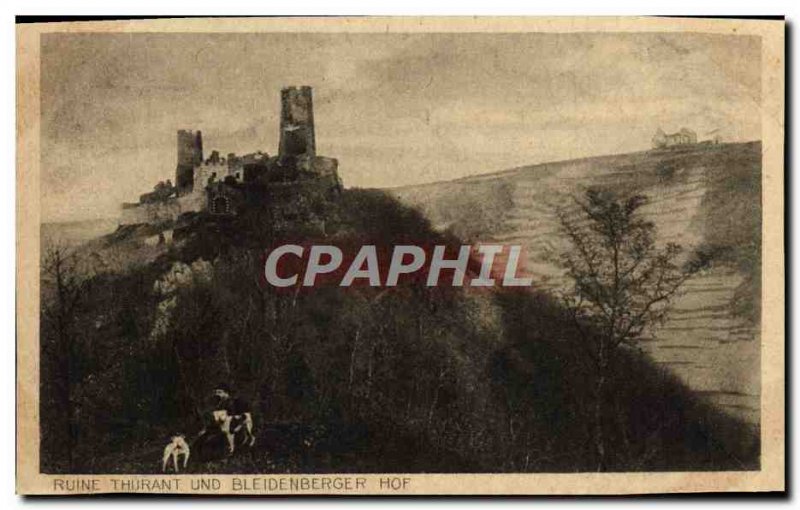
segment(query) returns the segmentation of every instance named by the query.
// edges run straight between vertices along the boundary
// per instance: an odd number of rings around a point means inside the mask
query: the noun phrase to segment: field
[[[527,268],[539,288],[551,291],[565,287],[556,267],[548,261],[550,253],[560,247],[553,209],[569,195],[591,186],[645,194],[651,199],[646,213],[656,224],[661,242],[676,242],[687,248],[705,244],[722,245],[729,249],[723,264],[690,282],[667,324],[655,331],[642,348],[660,365],[677,374],[688,386],[730,413],[758,425],[760,396],[760,330],[761,143],[706,145],[542,164],[447,182],[393,189],[392,193],[403,202],[419,208],[439,231],[450,231],[468,241],[521,244],[527,252]]]

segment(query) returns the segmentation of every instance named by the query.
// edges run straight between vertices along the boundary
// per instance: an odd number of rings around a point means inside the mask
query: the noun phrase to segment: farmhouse
[[[693,131],[684,127],[676,133],[670,134],[666,134],[660,127],[656,132],[652,139],[653,148],[657,149],[685,145],[692,145],[697,143],[697,134]]]

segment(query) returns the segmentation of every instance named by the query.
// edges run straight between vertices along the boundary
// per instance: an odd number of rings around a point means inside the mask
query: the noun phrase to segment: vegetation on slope
[[[422,215],[378,191],[347,190],[336,200],[310,195],[255,210],[239,218],[222,221],[188,214],[174,228],[175,243],[153,260],[92,274],[69,315],[56,314],[60,306],[52,275],[43,274],[41,374],[42,471],[46,472],[147,473],[159,470],[159,454],[171,433],[197,433],[211,388],[223,379],[254,404],[257,444],[228,458],[211,455],[189,463],[192,472],[455,472],[585,471],[597,468],[592,440],[594,372],[582,353],[578,335],[564,310],[550,296],[525,290],[474,292],[412,284],[389,290],[377,288],[322,288],[300,293],[277,293],[259,284],[265,247],[299,239],[332,241],[357,237],[366,244],[461,244],[458,239],[436,233]],[[758,466],[758,436],[744,425],[696,401],[690,392],[635,350],[625,350],[610,369],[606,395],[615,395],[603,407],[608,470],[752,469]],[[130,241],[131,232],[104,241],[113,246]]]

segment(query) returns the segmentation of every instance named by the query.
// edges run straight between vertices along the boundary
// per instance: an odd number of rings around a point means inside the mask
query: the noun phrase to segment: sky
[[[726,141],[760,140],[761,124],[760,38],[751,36],[680,33],[336,34],[219,34],[141,33],[137,34],[46,34],[42,36],[41,84],[42,221],[70,221],[118,216],[122,201],[134,201],[160,180],[174,179],[177,129],[201,129],[206,155],[213,149],[241,154],[261,150],[273,155],[277,151],[281,87],[306,84],[313,86],[317,154],[339,159],[339,173],[347,187],[392,187],[438,181],[550,161],[645,150],[658,127],[670,133],[688,126],[702,139],[718,129]]]

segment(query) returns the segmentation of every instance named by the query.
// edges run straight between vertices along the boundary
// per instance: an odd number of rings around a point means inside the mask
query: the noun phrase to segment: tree
[[[641,209],[647,202],[647,197],[640,195],[622,198],[611,193],[590,189],[580,198],[575,198],[576,208],[562,208],[557,211],[561,232],[568,242],[569,248],[561,253],[559,261],[572,285],[570,291],[562,297],[579,332],[588,358],[596,371],[594,394],[594,443],[599,471],[605,470],[606,448],[603,427],[603,400],[610,369],[620,347],[636,345],[645,329],[663,322],[669,313],[671,302],[686,281],[710,265],[714,254],[709,250],[696,251],[688,257],[675,242],[657,246],[655,225],[642,217]]]
[[[73,466],[72,452],[76,437],[76,428],[73,415],[72,386],[78,377],[75,371],[77,335],[75,328],[76,316],[84,302],[89,288],[90,280],[80,269],[81,262],[76,252],[58,244],[46,249],[42,265],[42,283],[43,287],[42,311],[45,336],[42,340],[42,386],[43,392],[49,395],[55,405],[53,409],[47,409],[47,402],[43,399],[47,416],[52,416],[53,420],[44,420],[48,425],[50,434],[64,439],[56,443],[61,456],[55,452],[58,461],[65,463],[68,470]],[[58,434],[53,428],[60,429]]]

